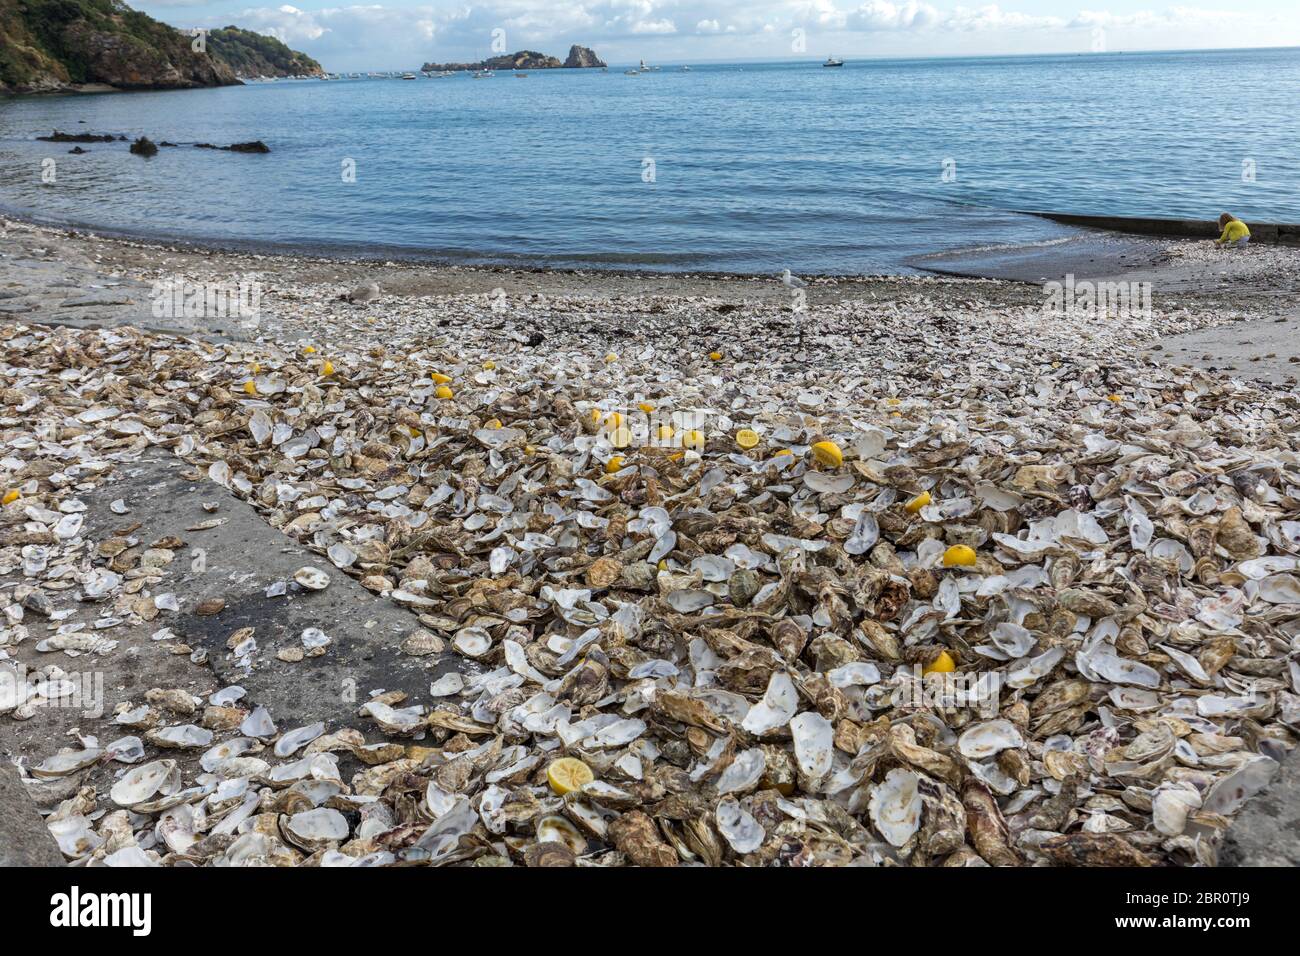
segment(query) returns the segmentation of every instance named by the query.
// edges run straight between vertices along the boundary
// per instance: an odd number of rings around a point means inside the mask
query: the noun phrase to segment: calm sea
[[[280,244],[384,255],[418,254],[451,261],[610,268],[851,273],[897,271],[915,254],[968,246],[1050,240],[1067,232],[1015,209],[1213,218],[1225,208],[1246,219],[1300,221],[1300,49],[1253,51],[911,60],[857,60],[835,70],[814,62],[705,65],[627,76],[622,69],[533,72],[526,76],[286,81],[200,91],[0,99],[0,208],[42,219],[173,238]],[[88,145],[85,156],[34,138],[53,129],[147,136],[184,144],[147,160],[128,154],[125,143]],[[269,156],[193,150],[196,141],[224,144],[256,138],[271,145]]]

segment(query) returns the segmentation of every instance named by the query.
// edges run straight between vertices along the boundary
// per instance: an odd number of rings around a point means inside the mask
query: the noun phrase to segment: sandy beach
[[[0,664],[28,675],[0,696],[2,739],[67,859],[125,865],[223,862],[328,865],[509,860],[530,865],[721,863],[984,865],[1213,863],[1230,820],[1268,781],[1292,742],[1299,701],[1286,669],[1294,638],[1297,330],[1300,250],[1090,236],[1062,249],[975,254],[945,269],[1006,275],[822,277],[790,289],[777,278],[499,270],[185,249],[0,221],[0,365],[6,372],[0,525]],[[881,698],[915,669],[918,683],[996,674],[1005,695],[990,714],[939,706],[950,727]],[[1051,281],[1148,284],[1149,308],[1052,310]],[[176,314],[162,288],[238,289],[256,289],[255,315]],[[99,714],[56,704],[88,663],[103,681]],[[893,819],[914,800],[916,826]]]

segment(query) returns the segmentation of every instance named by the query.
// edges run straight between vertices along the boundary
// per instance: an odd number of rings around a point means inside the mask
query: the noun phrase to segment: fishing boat
[[[823,67],[842,67],[844,64],[844,60],[831,56],[823,63]]]
[[[624,75],[632,76],[636,76],[640,74],[640,71],[633,69],[628,70],[624,71]]]

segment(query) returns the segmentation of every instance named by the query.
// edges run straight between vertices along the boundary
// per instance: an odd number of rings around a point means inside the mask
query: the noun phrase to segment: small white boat
[[[415,74],[411,73],[406,73],[401,76],[401,80],[415,80],[416,78]]]
[[[640,71],[635,69],[625,70],[623,75],[634,76],[640,75]]]
[[[823,67],[842,67],[844,64],[844,60],[831,56],[823,63]]]

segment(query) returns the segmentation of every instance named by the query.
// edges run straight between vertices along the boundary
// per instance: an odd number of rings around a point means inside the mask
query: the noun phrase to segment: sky
[[[235,25],[272,35],[319,60],[327,70],[410,69],[426,62],[476,61],[499,53],[530,49],[564,58],[571,43],[588,46],[613,65],[645,60],[657,64],[777,58],[988,55],[1219,48],[1300,45],[1300,5],[1294,0],[1211,0],[1161,7],[1131,0],[1011,0],[1005,5],[962,6],[921,0],[543,0],[443,0],[432,4],[409,0],[348,4],[301,0],[293,4],[254,6],[246,0],[128,0],[134,7],[181,28]]]

